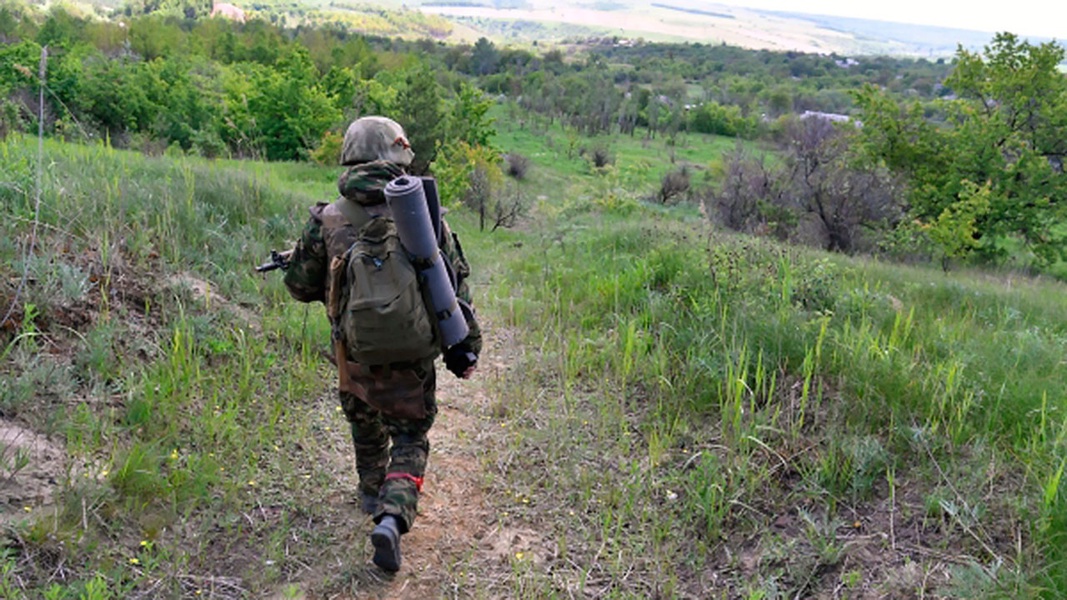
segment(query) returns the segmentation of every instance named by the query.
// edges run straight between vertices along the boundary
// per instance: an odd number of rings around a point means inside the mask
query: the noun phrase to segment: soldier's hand
[[[454,374],[457,378],[465,379],[469,378],[475,370],[478,356],[472,352],[468,345],[461,342],[447,349],[444,354],[444,360],[446,368]]]

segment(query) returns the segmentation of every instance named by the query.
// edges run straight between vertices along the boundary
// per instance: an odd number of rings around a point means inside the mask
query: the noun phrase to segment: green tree
[[[977,215],[973,232],[975,254],[986,261],[1003,257],[1008,251],[1007,239],[1017,240],[1042,265],[1064,256],[1067,242],[1067,177],[1063,170],[1063,158],[1067,153],[1067,80],[1056,68],[1064,58],[1064,49],[1053,43],[1034,45],[1003,32],[980,54],[958,49],[956,69],[945,83],[959,94],[957,99],[944,101],[948,119],[943,126],[929,122],[917,101],[905,108],[871,85],[855,96],[862,111],[864,145],[873,159],[904,175],[910,186],[910,215],[924,224],[935,224],[947,210],[974,194],[966,182],[988,182],[988,210]]]
[[[487,115],[493,103],[477,88],[470,84],[463,82],[456,98],[452,101],[448,116],[448,139],[463,141],[472,146],[491,147],[491,138],[497,133],[493,125],[494,120]]]
[[[979,220],[987,214],[990,208],[990,187],[988,183],[981,187],[968,181],[964,181],[960,200],[946,207],[938,217],[930,223],[923,226],[930,238],[938,247],[941,253],[942,268],[947,271],[951,259],[965,258],[978,248],[978,242],[975,238]]]
[[[494,44],[485,37],[480,37],[472,47],[470,65],[474,75],[483,76],[493,73],[497,71],[500,59],[499,53]]]
[[[422,63],[409,70],[404,80],[404,86],[399,92],[396,104],[396,120],[403,126],[415,153],[412,169],[413,173],[422,174],[427,172],[436,155],[439,144],[445,139],[445,116],[441,94],[441,89],[434,76],[433,70],[428,64]]]

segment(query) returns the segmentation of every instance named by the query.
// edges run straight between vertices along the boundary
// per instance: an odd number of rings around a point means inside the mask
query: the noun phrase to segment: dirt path
[[[505,530],[496,524],[485,498],[482,442],[491,423],[487,418],[493,402],[489,390],[494,382],[505,376],[509,362],[499,351],[507,352],[498,339],[487,339],[485,358],[472,381],[459,381],[439,365],[438,376],[439,416],[430,434],[431,452],[423,495],[420,499],[418,518],[411,532],[402,538],[403,566],[396,575],[390,576],[370,565],[371,550],[369,544],[363,547],[363,556],[357,555],[352,561],[366,560],[367,570],[352,564],[362,572],[365,590],[328,597],[339,599],[415,599],[467,597],[465,590],[477,578],[484,593],[486,580],[501,580],[511,574],[509,557],[523,536],[518,532]],[[350,464],[353,457],[344,454],[338,461]],[[360,530],[364,536],[371,526],[366,522]],[[470,572],[472,565],[478,573]]]

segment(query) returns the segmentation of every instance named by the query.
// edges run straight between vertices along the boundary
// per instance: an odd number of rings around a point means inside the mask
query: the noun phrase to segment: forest
[[[256,17],[244,23],[204,16],[204,6],[128,6],[109,19],[82,17],[58,8],[44,14],[8,1],[0,10],[0,131],[37,131],[67,140],[98,141],[151,154],[191,152],[202,156],[331,162],[345,124],[359,114],[391,114],[415,132],[420,169],[427,170],[441,149],[454,153],[460,140],[476,147],[489,141],[483,126],[488,103],[504,105],[532,128],[557,122],[581,136],[617,135],[674,138],[691,133],[733,137],[761,144],[759,157],[733,155],[663,173],[664,188],[649,195],[708,203],[729,228],[765,232],[841,251],[884,251],[909,260],[1005,262],[1040,270],[1061,269],[1064,229],[1064,79],[1057,70],[1064,51],[1053,43],[1034,45],[1005,33],[993,40],[986,56],[961,49],[951,61],[743,50],[722,45],[630,43],[607,39],[539,52],[499,47],[483,37],[472,45],[446,46],[429,38],[407,39],[365,36],[339,24],[288,28]],[[689,184],[689,174],[717,161],[721,175],[706,185]],[[797,118],[822,113],[863,127],[833,127]],[[816,221],[817,234],[803,233],[809,220]],[[37,99],[44,81],[44,111]]]

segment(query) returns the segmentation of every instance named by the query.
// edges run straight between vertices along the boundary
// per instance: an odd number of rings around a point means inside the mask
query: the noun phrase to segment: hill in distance
[[[951,56],[959,45],[969,49],[979,49],[993,38],[993,33],[958,29],[789,12],[766,11],[690,0],[588,0],[577,2],[558,0],[421,0],[402,4],[394,0],[377,0],[373,5],[391,8],[405,7],[445,18],[456,25],[448,38],[452,41],[471,41],[484,36],[496,42],[520,45],[555,43],[582,38],[608,36],[623,39],[643,39],[648,41],[718,43],[754,49],[787,50],[826,54],[904,55],[930,58]]]

